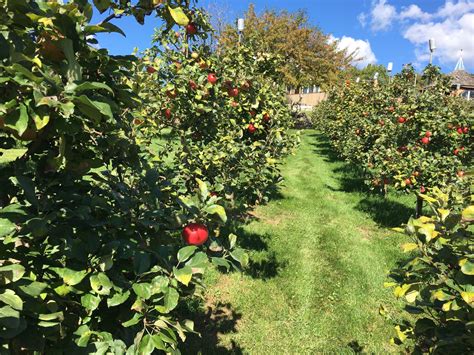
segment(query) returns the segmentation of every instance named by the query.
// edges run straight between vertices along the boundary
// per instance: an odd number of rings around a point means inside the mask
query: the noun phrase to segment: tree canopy
[[[337,41],[332,40],[330,35],[324,33],[318,28],[309,24],[306,12],[300,11],[293,13],[285,11],[277,12],[273,10],[267,10],[260,15],[255,12],[254,6],[250,5],[245,16],[245,29],[243,33],[244,39],[247,43],[251,43],[260,51],[264,51],[281,57],[282,61],[280,70],[286,85],[291,86],[299,86],[314,85],[325,87],[337,80],[339,72],[348,66],[352,58],[348,51],[337,49]],[[228,24],[219,36],[219,49],[223,50],[238,45],[238,36],[234,26]]]

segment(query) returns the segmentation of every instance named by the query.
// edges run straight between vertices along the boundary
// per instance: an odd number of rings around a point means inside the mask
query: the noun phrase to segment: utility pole
[[[243,18],[239,18],[237,22],[237,26],[239,38],[239,45],[242,42],[243,32],[245,28],[245,20]]]

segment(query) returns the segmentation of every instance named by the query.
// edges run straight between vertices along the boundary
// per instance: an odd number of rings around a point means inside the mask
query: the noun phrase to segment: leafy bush
[[[412,68],[408,67],[394,77],[389,85],[376,85],[372,82],[352,83],[348,81],[343,89],[332,93],[327,101],[318,107],[313,115],[318,127],[326,133],[337,153],[349,161],[360,167],[367,183],[375,189],[390,185],[401,191],[425,191],[433,187],[440,187],[463,181],[463,173],[472,163],[474,118],[472,109],[461,99],[450,95],[450,80],[440,73],[438,68],[429,66],[418,80],[418,86],[414,86],[416,74]]]
[[[180,140],[162,146],[158,128],[162,128],[162,105],[176,94],[168,91],[174,80],[188,83],[192,76],[191,66],[185,66],[185,76],[178,75],[178,66],[165,61],[159,72],[145,66],[147,60],[129,56],[114,56],[97,46],[96,32],[123,32],[108,21],[130,15],[143,24],[144,17],[154,12],[166,25],[165,37],[180,28],[192,36],[209,31],[204,14],[186,1],[174,0],[128,4],[110,1],[95,1],[94,6],[82,0],[65,3],[16,0],[2,3],[0,42],[0,146],[9,158],[0,167],[0,238],[4,246],[0,251],[0,343],[4,352],[79,353],[151,353],[156,349],[178,354],[178,345],[194,327],[192,321],[183,319],[177,311],[178,306],[202,290],[202,275],[210,261],[225,268],[246,264],[248,260],[243,250],[236,248],[236,235],[225,235],[219,228],[228,220],[222,201],[213,191],[243,191],[244,196],[258,196],[278,179],[276,160],[289,151],[285,135],[289,125],[255,122],[258,140],[243,132],[245,122],[229,119],[232,110],[226,106],[228,92],[213,96],[207,101],[212,109],[203,114],[198,98],[183,97],[172,102],[179,114],[171,127]],[[244,74],[258,90],[245,94],[245,105],[256,105],[260,120],[267,111],[285,123],[285,109],[279,101],[264,100],[276,94],[264,71]],[[204,224],[210,239],[201,247],[185,245],[180,236],[184,226],[192,223]],[[90,25],[93,9],[112,14],[97,25]],[[216,72],[237,74],[238,62],[229,69],[215,58]],[[145,71],[152,79],[145,88],[141,81]],[[260,180],[256,179],[268,169],[268,175]],[[242,162],[245,167],[234,170]]]
[[[402,231],[411,238],[412,242],[402,245],[403,249],[410,254],[410,258],[398,268],[392,271],[391,276],[395,281],[387,284],[387,286],[394,286],[394,293],[398,298],[402,298],[408,303],[405,310],[412,315],[407,321],[402,322],[396,326],[397,336],[393,341],[398,344],[403,344],[418,353],[438,353],[465,354],[474,352],[474,235],[472,227],[474,223],[474,201],[472,196],[468,198],[455,193],[447,194],[436,188],[428,195],[421,195],[431,208],[432,215],[410,220]]]

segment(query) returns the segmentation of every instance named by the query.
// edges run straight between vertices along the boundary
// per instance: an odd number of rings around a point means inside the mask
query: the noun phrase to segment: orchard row
[[[211,263],[222,269],[245,267],[249,260],[245,251],[238,247],[232,229],[240,221],[236,216],[254,204],[265,200],[281,179],[278,167],[281,159],[293,150],[297,138],[289,134],[290,116],[277,75],[278,59],[257,50],[251,43],[214,49],[209,45],[211,27],[206,13],[194,6],[194,1],[171,0],[126,4],[120,1],[70,1],[66,3],[18,0],[2,3],[0,41],[0,150],[6,156],[18,156],[0,163],[0,292],[0,345],[5,352],[149,354],[156,350],[179,354],[179,346],[194,329],[194,324],[182,315],[190,300],[199,299],[203,289],[203,275]],[[125,16],[133,16],[141,24],[149,14],[155,16],[164,24],[156,33],[153,46],[140,56],[113,56],[98,44],[95,34],[105,32],[124,33],[113,23]],[[108,16],[98,24],[90,24],[94,10]]]

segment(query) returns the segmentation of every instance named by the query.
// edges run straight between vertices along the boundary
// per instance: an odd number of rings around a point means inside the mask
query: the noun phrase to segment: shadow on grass
[[[382,191],[372,190],[365,184],[362,171],[358,166],[345,162],[340,158],[337,155],[330,145],[328,139],[323,135],[319,133],[308,135],[316,141],[312,144],[315,148],[315,152],[320,155],[324,155],[327,162],[341,164],[335,164],[332,170],[337,178],[339,187],[335,189],[333,186],[325,185],[329,190],[353,193],[363,193],[364,196],[356,208],[370,215],[374,222],[381,226],[390,228],[399,226],[407,221],[414,213],[414,200],[412,207],[407,203],[398,202],[391,198],[391,196],[385,197],[380,193]]]
[[[186,345],[180,350],[184,354],[244,354],[243,349],[233,341],[227,346],[220,345],[220,336],[237,332],[237,323],[241,318],[241,314],[235,311],[230,303],[225,303],[219,302],[216,304],[207,303],[204,309],[197,310],[191,315],[195,323],[195,331],[201,335],[191,334],[186,341]]]

